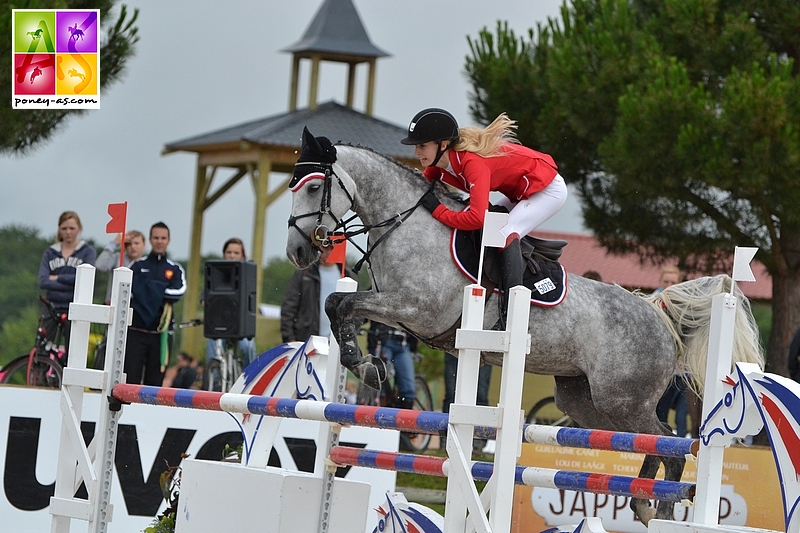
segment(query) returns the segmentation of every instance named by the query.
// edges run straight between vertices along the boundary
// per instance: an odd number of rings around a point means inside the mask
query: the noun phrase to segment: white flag
[[[748,281],[752,282],[756,281],[752,271],[749,265],[758,250],[757,247],[737,247],[735,249],[733,272],[732,277],[734,281]]]
[[[500,230],[507,225],[509,215],[506,213],[499,213],[486,211],[483,229],[482,244],[483,247],[493,247],[504,248],[506,244],[506,236]]]

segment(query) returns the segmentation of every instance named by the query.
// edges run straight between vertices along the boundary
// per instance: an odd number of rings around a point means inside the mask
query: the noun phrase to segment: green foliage
[[[282,303],[286,289],[290,280],[296,269],[288,259],[272,258],[263,269],[262,290],[262,294],[261,298],[263,303],[278,305]]]
[[[0,250],[4,250],[0,257],[0,325],[7,320],[18,317],[21,310],[36,302],[39,293],[37,275],[43,251],[52,243],[38,236],[38,230],[22,226],[10,226],[0,228]]]
[[[796,179],[800,172],[800,7],[793,0],[708,2],[703,0],[573,0],[562,7],[561,20],[552,20],[519,37],[500,22],[493,35],[485,29],[469,40],[471,51],[465,67],[473,89],[471,109],[476,119],[486,124],[502,111],[519,121],[518,137],[525,144],[552,154],[566,180],[577,188],[583,204],[584,223],[610,252],[636,252],[649,263],[678,260],[683,270],[697,274],[730,270],[733,246],[757,246],[762,250],[756,258],[767,266],[775,286],[787,296],[776,299],[770,338],[769,370],[784,374],[786,345],[800,319],[800,199]]]
[[[2,323],[2,328],[0,331],[0,366],[4,365],[13,359],[23,354],[27,354],[34,345],[35,342],[41,306],[35,305],[31,305],[17,312],[17,316]]]
[[[100,43],[100,87],[103,92],[122,78],[127,62],[135,53],[135,44],[138,40],[138,29],[134,24],[138,15],[138,8],[130,16],[124,3],[120,8],[115,23],[109,24],[117,0],[0,0],[0,33],[5,36],[11,35],[12,21],[12,9],[45,9],[68,8],[99,9],[103,27],[109,28]],[[0,154],[26,154],[34,147],[46,141],[65,124],[68,117],[82,114],[85,110],[59,110],[49,109],[15,110],[11,108],[11,94],[12,58],[11,39],[0,40],[0,122]]]

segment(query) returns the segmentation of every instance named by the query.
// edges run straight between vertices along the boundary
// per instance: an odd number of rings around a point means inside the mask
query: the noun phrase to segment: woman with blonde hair
[[[504,291],[522,283],[524,269],[519,239],[535,229],[561,209],[566,201],[568,192],[564,180],[558,173],[556,163],[550,155],[530,149],[518,143],[515,133],[516,122],[503,113],[485,128],[469,127],[460,128],[452,114],[440,108],[428,108],[417,113],[409,125],[407,136],[400,143],[415,146],[415,155],[424,167],[423,175],[430,181],[437,180],[469,193],[469,208],[460,212],[452,211],[442,205],[431,190],[421,200],[422,204],[439,221],[451,227],[464,230],[482,229],[491,191],[503,194],[498,203],[509,210],[508,224],[501,230],[507,241],[502,253],[503,281],[500,286]]]
[[[38,287],[46,291],[46,297],[52,304],[59,314],[68,312],[69,304],[73,301],[76,273],[76,268],[84,263],[94,265],[96,257],[95,249],[79,238],[82,227],[79,216],[73,211],[65,211],[59,216],[57,238],[55,243],[46,249],[43,254],[38,275]],[[52,339],[56,332],[56,323],[46,308],[40,318],[40,324],[47,330],[47,339]],[[64,340],[67,350],[69,343],[70,324],[67,320],[64,325]]]

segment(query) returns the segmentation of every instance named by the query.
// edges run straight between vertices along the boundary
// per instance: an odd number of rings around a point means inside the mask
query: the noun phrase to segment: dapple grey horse
[[[362,356],[356,342],[356,324],[365,318],[402,328],[434,346],[451,352],[455,346],[452,328],[460,319],[465,278],[454,264],[449,247],[451,230],[417,205],[430,186],[417,172],[369,149],[341,145],[333,147],[305,132],[303,153],[292,181],[292,209],[286,254],[297,268],[305,268],[319,259],[322,249],[329,244],[335,229],[351,236],[362,231],[368,233],[367,261],[372,281],[371,291],[332,294],[325,303],[334,334],[340,346],[342,363],[369,385],[377,388],[384,376],[381,367],[368,356]],[[616,286],[568,274],[568,296],[555,308],[530,307],[531,351],[526,360],[526,372],[555,376],[555,404],[583,427],[660,435],[673,435],[658,419],[654,409],[677,368],[703,374],[712,296],[730,289],[731,278],[724,276],[687,281],[654,296],[643,297]],[[734,361],[762,362],[758,334],[747,299],[736,289],[738,299]],[[639,477],[654,478],[661,460],[665,465],[665,480],[680,480],[685,460],[646,456]],[[672,519],[673,503],[660,501],[655,512],[647,499],[632,499],[631,507],[645,525],[653,516]],[[490,295],[486,305],[485,328],[490,328],[497,320],[496,295]],[[450,209],[460,209],[464,206],[437,184],[437,197]],[[501,365],[501,354],[485,353],[485,362]],[[364,226],[353,226],[353,218],[346,218],[352,210]]]

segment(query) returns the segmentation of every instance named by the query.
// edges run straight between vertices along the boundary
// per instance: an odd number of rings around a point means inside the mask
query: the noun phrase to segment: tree
[[[767,268],[773,280],[773,314],[766,369],[785,375],[789,339],[800,321],[800,188],[796,185],[800,168],[800,5],[794,0],[573,0],[561,9],[561,20],[550,20],[519,38],[499,23],[495,35],[484,29],[476,39],[468,39],[472,50],[465,67],[474,91],[471,108],[476,120],[486,123],[503,111],[520,120],[520,142],[553,154],[565,178],[579,189],[585,223],[610,252],[637,252],[643,260],[658,262],[678,258],[683,269],[699,274],[729,268],[734,245],[760,247],[757,257]]]
[[[5,38],[0,43],[0,122],[0,154],[25,154],[34,147],[48,140],[61,127],[65,124],[68,117],[82,114],[85,110],[65,109],[42,109],[16,110],[11,107],[12,56],[11,39]],[[104,91],[121,78],[127,62],[134,55],[138,29],[134,24],[138,15],[138,9],[134,10],[133,15],[128,17],[127,7],[123,4],[120,8],[116,23],[110,24],[100,47],[100,89]],[[0,1],[0,33],[7,37],[12,35],[12,9],[100,9],[100,21],[113,20],[108,18],[116,0],[48,0]]]

